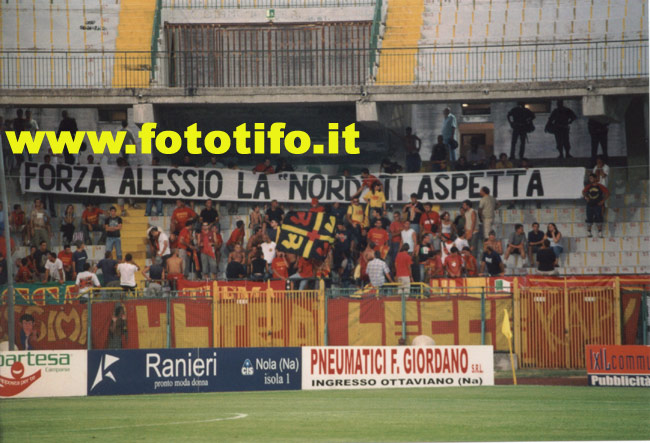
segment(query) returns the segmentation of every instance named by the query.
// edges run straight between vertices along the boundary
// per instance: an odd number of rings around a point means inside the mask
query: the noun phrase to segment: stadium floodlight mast
[[[9,222],[8,218],[9,208],[7,196],[7,184],[4,167],[5,163],[4,158],[2,142],[2,138],[0,136],[0,187],[3,209],[4,233],[3,233],[6,246],[5,253],[8,257],[5,258],[7,268],[8,284],[7,298],[8,302],[8,332],[9,350],[13,351],[15,342],[14,311],[14,298],[13,273],[11,255],[11,242]]]

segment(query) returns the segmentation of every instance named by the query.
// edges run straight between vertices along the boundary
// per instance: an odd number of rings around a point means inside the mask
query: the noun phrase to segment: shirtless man
[[[228,258],[228,262],[232,261],[236,261],[242,264],[245,264],[245,255],[242,249],[242,248],[241,244],[235,244],[234,249],[229,255]]]
[[[166,273],[170,281],[177,279],[183,276],[184,268],[184,260],[180,256],[180,252],[185,253],[185,250],[179,249],[174,249],[172,256],[167,259],[166,264]]]

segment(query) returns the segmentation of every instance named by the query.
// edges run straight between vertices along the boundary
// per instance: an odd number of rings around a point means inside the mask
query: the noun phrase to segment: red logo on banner
[[[0,397],[9,397],[17,395],[26,389],[37,380],[41,377],[41,370],[39,370],[33,374],[26,377],[22,378],[25,370],[23,365],[19,360],[13,363],[11,369],[11,373],[14,379],[0,376]]]

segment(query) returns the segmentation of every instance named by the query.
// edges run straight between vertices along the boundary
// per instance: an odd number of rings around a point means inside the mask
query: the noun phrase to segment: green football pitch
[[[636,440],[650,438],[650,388],[601,388],[552,386],[499,386],[495,387],[317,391],[302,391],[152,395],[140,396],[0,400],[0,442],[45,441],[70,442],[109,441],[346,441],[442,441],[585,440]]]

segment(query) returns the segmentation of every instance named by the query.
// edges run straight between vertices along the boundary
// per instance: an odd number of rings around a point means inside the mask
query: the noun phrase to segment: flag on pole
[[[510,326],[510,322],[508,312],[505,308],[504,310],[504,315],[502,327],[501,331],[504,336],[510,340],[512,339],[512,334]]]

